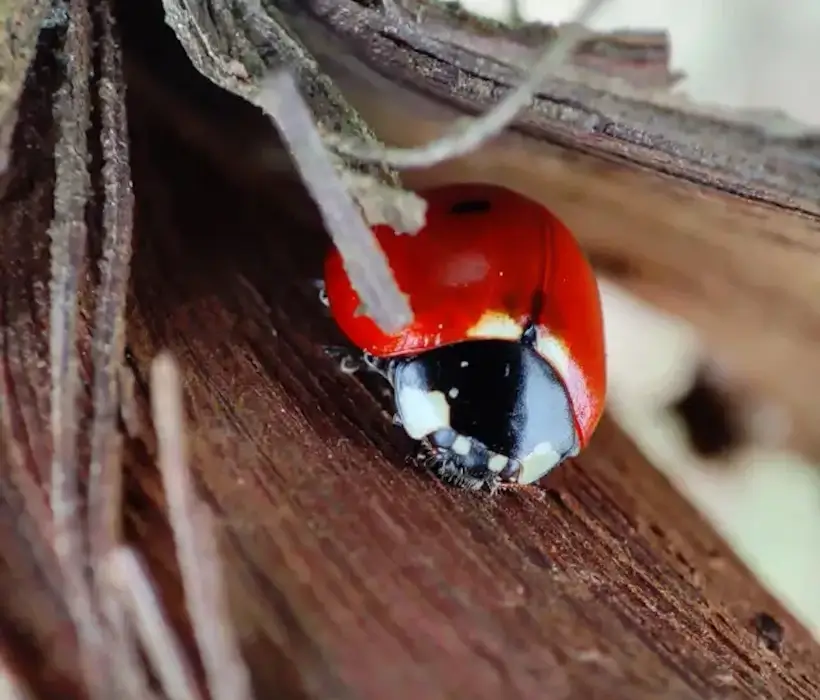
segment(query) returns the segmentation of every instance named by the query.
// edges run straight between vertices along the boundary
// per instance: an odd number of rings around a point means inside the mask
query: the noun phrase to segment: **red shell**
[[[603,412],[606,389],[605,345],[600,297],[593,271],[569,230],[544,207],[505,188],[487,185],[451,185],[419,193],[428,201],[427,225],[415,235],[398,235],[388,226],[375,226],[374,232],[386,254],[400,290],[407,294],[415,317],[413,322],[396,334],[384,334],[371,318],[359,313],[359,297],[352,288],[337,249],[330,252],[325,265],[326,290],[332,315],[351,343],[379,358],[414,353],[472,338],[518,338],[531,319],[538,330],[537,348],[564,380],[570,397],[583,444],[587,443]]]

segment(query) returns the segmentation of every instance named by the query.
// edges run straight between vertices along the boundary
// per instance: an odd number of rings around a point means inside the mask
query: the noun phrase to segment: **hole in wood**
[[[764,612],[760,612],[755,616],[753,621],[755,629],[762,643],[771,651],[779,651],[783,641],[784,635],[784,630],[781,624],[772,616]]]
[[[725,455],[738,447],[742,441],[741,430],[731,400],[713,384],[704,373],[700,372],[696,377],[692,386],[685,396],[669,407],[682,420],[688,439],[693,450],[702,457],[709,458]]]

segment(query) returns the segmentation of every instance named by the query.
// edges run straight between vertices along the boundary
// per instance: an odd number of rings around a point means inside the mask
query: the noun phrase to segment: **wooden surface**
[[[217,515],[232,612],[259,699],[518,698],[537,700],[710,700],[714,698],[816,698],[820,673],[820,650],[804,629],[759,585],[716,535],[640,454],[612,421],[605,418],[588,451],[534,488],[507,490],[493,498],[449,489],[407,463],[410,446],[387,412],[388,403],[373,384],[342,374],[320,347],[340,340],[311,286],[328,241],[304,192],[282,176],[243,175],[243,157],[230,168],[230,149],[209,146],[161,109],[162,90],[146,89],[157,80],[218,126],[228,144],[272,135],[261,115],[198,79],[160,23],[154,25],[150,50],[130,45],[130,114],[137,215],[127,334],[124,417],[126,537],[144,553],[168,611],[192,656],[195,648],[187,626],[148,412],[148,364],[161,349],[171,349],[183,370],[197,489]],[[81,698],[73,636],[47,541],[50,528],[34,483],[43,481],[48,465],[48,237],[54,170],[51,95],[60,75],[47,35],[24,98],[11,171],[0,199],[0,392],[0,651],[5,662],[44,697]],[[81,291],[81,375],[87,386],[81,409],[89,416],[89,325],[97,273],[91,264]],[[98,201],[89,212],[92,260],[100,246]]]
[[[409,445],[390,419],[378,390],[340,372],[320,346],[340,341],[311,284],[328,241],[300,188],[276,177],[251,184],[185,144],[154,104],[136,88],[130,98],[137,219],[127,327],[127,364],[134,392],[124,409],[134,433],[124,441],[126,536],[144,552],[173,621],[194,653],[187,629],[148,413],[147,381],[149,362],[161,348],[173,351],[183,372],[193,443],[193,468],[198,489],[217,515],[231,607],[259,697],[335,699],[474,698],[682,700],[721,698],[816,698],[820,673],[820,650],[802,627],[776,603],[611,421],[605,418],[588,452],[534,488],[507,490],[493,498],[451,490],[406,463]],[[56,64],[41,55],[23,105],[26,117],[17,130],[12,176],[0,205],[3,383],[0,625],[5,659],[45,697],[80,698],[71,634],[58,581],[49,577],[49,553],[38,547],[36,502],[19,470],[38,478],[45,473],[49,453],[47,417],[48,224],[53,176],[50,92]],[[264,122],[236,100],[217,94],[182,65],[178,67],[198,109],[213,109],[217,119],[265,132]],[[82,376],[89,380],[88,323],[95,273],[91,265],[83,292]],[[98,218],[92,209],[92,255],[99,245]],[[156,52],[167,73],[176,54]]]

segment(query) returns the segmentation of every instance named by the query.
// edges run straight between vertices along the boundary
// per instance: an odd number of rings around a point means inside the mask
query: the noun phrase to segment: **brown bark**
[[[128,35],[129,114],[136,215],[126,334],[126,364],[122,411],[125,535],[143,553],[189,654],[196,655],[184,608],[148,410],[148,367],[156,352],[170,348],[183,370],[196,487],[216,514],[230,604],[258,698],[504,698],[701,700],[715,698],[815,698],[820,674],[820,650],[804,628],[770,596],[696,513],[607,417],[587,452],[533,488],[504,491],[493,498],[454,491],[405,463],[410,446],[390,421],[387,402],[370,380],[343,375],[320,347],[340,340],[309,282],[318,275],[328,240],[312,203],[292,178],[259,170],[239,178],[248,159],[227,145],[260,143],[273,135],[268,122],[247,104],[214,88],[193,71],[159,18],[141,19]],[[49,544],[50,522],[36,484],[45,480],[50,461],[48,340],[49,228],[54,184],[52,94],[59,76],[46,35],[22,104],[11,170],[0,206],[0,289],[2,321],[0,545],[0,628],[5,658],[42,697],[82,698],[68,610]],[[91,263],[80,293],[81,463],[88,462],[92,366],[91,342],[98,268]],[[102,249],[102,191],[98,154],[92,138],[94,199],[89,209],[91,260]],[[176,125],[164,105],[175,94]],[[647,184],[668,182],[635,169]],[[214,133],[225,142],[204,147]]]

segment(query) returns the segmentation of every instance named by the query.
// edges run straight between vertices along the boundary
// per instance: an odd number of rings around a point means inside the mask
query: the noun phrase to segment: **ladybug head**
[[[508,340],[470,340],[440,347],[409,357],[395,359],[390,362],[388,375],[394,389],[398,417],[408,434],[415,439],[424,441],[429,448],[434,468],[442,477],[476,488],[502,481],[533,483],[568,457],[578,454],[579,446],[571,404],[562,381],[545,359],[530,344]]]

